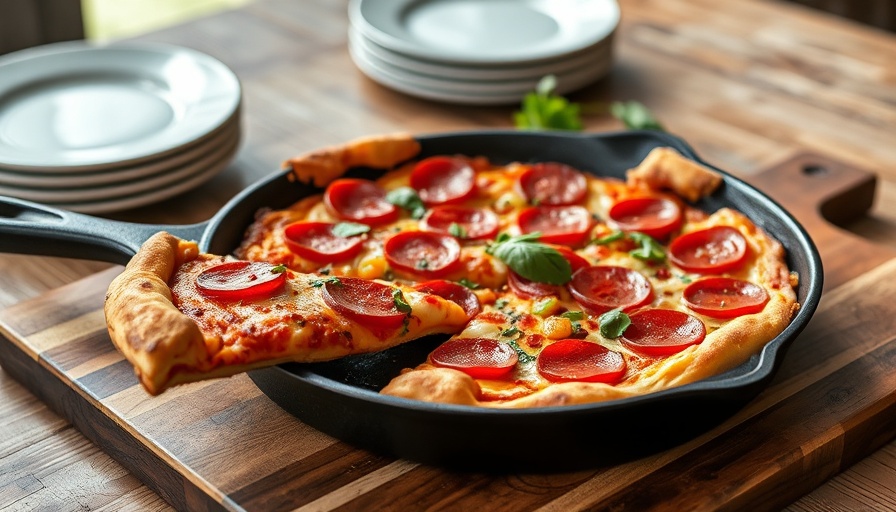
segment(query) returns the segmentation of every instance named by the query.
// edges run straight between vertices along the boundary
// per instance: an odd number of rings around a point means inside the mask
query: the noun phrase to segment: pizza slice
[[[109,334],[114,344],[134,366],[139,380],[150,394],[158,394],[173,385],[217,377],[229,376],[255,368],[287,362],[319,362],[350,355],[383,350],[429,334],[459,332],[466,324],[475,306],[467,295],[460,300],[449,285],[434,285],[424,289],[373,280],[299,273],[271,263],[242,261],[227,257],[199,253],[196,245],[163,232],[152,236],[109,287],[104,308]]]

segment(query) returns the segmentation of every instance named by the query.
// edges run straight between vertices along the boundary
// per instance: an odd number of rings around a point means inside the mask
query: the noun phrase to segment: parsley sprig
[[[521,276],[532,281],[556,285],[561,285],[570,281],[572,274],[571,264],[557,250],[545,244],[538,242],[541,233],[536,232],[517,236],[511,236],[505,232],[498,236],[495,242],[486,248],[486,252],[496,257],[505,263],[508,267]]]
[[[554,93],[558,81],[554,75],[546,75],[538,83],[535,90],[527,94],[522,101],[521,111],[513,113],[515,124],[518,129],[539,130],[549,129],[570,130],[582,130],[583,126],[580,117],[580,105],[570,102],[565,98]]]

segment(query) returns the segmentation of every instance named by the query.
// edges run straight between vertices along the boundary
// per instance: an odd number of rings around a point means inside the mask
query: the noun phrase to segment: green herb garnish
[[[535,360],[535,356],[533,356],[524,351],[514,340],[510,340],[506,343],[517,352],[518,356],[518,361],[521,363],[529,363]]]
[[[339,222],[332,227],[332,233],[336,236],[346,238],[369,232],[371,228],[367,225],[358,223],[348,222]]]
[[[527,94],[522,101],[521,111],[514,113],[514,121],[517,129],[534,130],[545,130],[549,129],[568,130],[582,130],[583,126],[580,117],[580,105],[570,102],[565,98],[554,93],[558,81],[554,75],[548,75],[541,78],[534,91]]]
[[[677,276],[683,284],[689,284],[693,282],[693,279],[688,276],[684,274],[679,274],[681,275],[677,275]]]
[[[459,282],[457,283],[469,289],[473,290],[478,289],[480,285],[465,278],[462,278],[456,282]]]
[[[422,200],[414,189],[410,187],[400,187],[387,193],[386,200],[390,203],[408,211],[410,215],[413,219],[420,219],[425,215],[426,209]]]
[[[276,274],[280,274],[286,271],[287,267],[283,264],[278,264],[280,265],[273,266],[270,270],[271,273]]]
[[[626,102],[613,102],[610,106],[610,113],[615,117],[623,122],[627,128],[639,130],[649,130],[664,131],[664,128],[646,106],[636,101],[628,101]]]
[[[666,256],[661,244],[654,238],[642,233],[636,232],[628,233],[629,238],[640,245],[639,249],[632,250],[629,254],[638,259],[655,262],[664,261]]]
[[[467,237],[467,232],[465,228],[461,225],[454,222],[449,225],[448,232],[452,236],[463,239]]]
[[[591,242],[592,244],[599,245],[605,245],[623,239],[625,236],[624,231],[618,230],[612,233],[596,239]]]
[[[497,309],[501,310],[505,308],[508,304],[510,302],[506,299],[497,299],[494,304]]]
[[[584,312],[580,311],[566,311],[559,316],[570,320],[571,325],[573,333],[577,332],[582,328],[580,323],[585,317]]]
[[[614,339],[621,336],[631,323],[630,317],[618,309],[614,309],[603,314],[599,318],[600,332],[605,338]]]
[[[417,269],[424,270],[428,268],[429,264],[428,260],[421,258],[416,264],[415,266]]]
[[[395,288],[392,293],[394,304],[396,308],[399,312],[405,313],[406,315],[410,315],[412,309],[411,307],[404,297],[402,292],[399,288]]]
[[[505,263],[515,272],[521,276],[532,281],[556,285],[561,285],[571,280],[572,272],[570,263],[555,249],[538,241],[540,234],[536,232],[512,237],[505,233],[500,234],[495,242],[487,247],[486,252],[493,255]]]
[[[540,299],[534,302],[532,306],[532,311],[534,315],[544,316],[555,309],[559,301],[554,297],[550,296],[545,298]]]
[[[310,281],[310,286],[317,288],[324,286],[326,284],[332,284],[341,286],[342,284],[338,277],[332,276],[334,277],[330,277],[321,279],[315,279]]]
[[[511,326],[501,332],[501,336],[506,337],[514,337],[520,334],[522,334],[522,331],[515,326]]]

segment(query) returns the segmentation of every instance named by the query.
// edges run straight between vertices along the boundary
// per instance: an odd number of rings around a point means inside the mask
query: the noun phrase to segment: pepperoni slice
[[[652,300],[653,294],[652,286],[647,278],[637,271],[622,267],[614,266],[593,266],[581,269],[573,274],[572,279],[568,285],[570,291],[577,302],[594,314],[600,314],[613,309],[620,309],[626,311],[648,304]]]
[[[665,238],[681,224],[682,213],[679,205],[675,202],[665,198],[640,197],[626,199],[616,203],[609,209],[609,218],[618,228],[624,231],[637,231],[657,239]]]
[[[531,165],[519,178],[519,184],[522,194],[528,202],[538,205],[556,206],[578,204],[584,199],[587,191],[587,183],[583,174],[579,171],[564,164],[550,162]]]
[[[453,302],[463,308],[469,319],[481,313],[481,306],[478,297],[468,288],[457,283],[445,280],[432,280],[415,285],[415,289],[422,292],[436,295]]]
[[[612,351],[598,344],[578,339],[563,339],[549,345],[539,354],[536,366],[538,371],[544,378],[555,382],[576,381],[612,383],[618,382],[626,373],[626,362],[620,353]]]
[[[366,180],[346,178],[333,181],[327,188],[324,194],[324,203],[331,213],[340,218],[373,226],[385,224],[397,220],[399,213],[398,208],[387,201],[385,191],[375,183]]]
[[[668,309],[644,309],[630,316],[631,323],[625,331],[621,340],[627,346],[640,353],[652,356],[662,356],[671,355],[681,351],[688,347],[702,342],[706,334],[705,324],[695,317],[680,311]]]
[[[323,222],[302,221],[291,224],[284,228],[285,243],[292,252],[306,259],[319,263],[328,263],[352,258],[361,251],[365,236],[359,236],[343,237],[335,235],[332,231],[335,224]]]
[[[460,246],[456,239],[448,235],[421,231],[405,231],[397,234],[388,239],[384,244],[385,258],[394,269],[432,278],[442,277],[456,270],[460,265]]]
[[[762,311],[769,300],[769,296],[766,290],[762,287],[750,282],[726,277],[707,277],[694,282],[687,286],[683,293],[683,299],[688,308],[696,312],[713,318],[726,319]]]
[[[497,215],[491,210],[487,208],[477,208],[458,206],[447,205],[432,207],[421,221],[421,229],[446,234],[451,234],[451,225],[457,225],[463,235],[458,238],[472,240],[487,239],[494,238],[499,228],[499,220]]]
[[[397,309],[394,294],[395,288],[378,282],[357,278],[341,277],[337,280],[327,281],[323,284],[321,294],[325,303],[336,312],[367,327],[387,329],[394,329],[400,327],[404,322],[406,314]]]
[[[735,228],[728,226],[716,226],[710,228],[685,234],[674,239],[669,246],[669,258],[672,263],[686,271],[698,273],[721,273],[737,269],[747,260],[747,244],[743,235]]]
[[[417,163],[410,176],[410,184],[412,188],[416,189],[422,201],[428,206],[460,202],[470,197],[475,191],[475,171],[466,160],[459,158],[438,156],[425,159]]]
[[[446,342],[435,349],[430,356],[430,360],[433,365],[446,368],[450,368],[464,372],[474,378],[481,379],[499,379],[509,374],[518,362],[518,354],[513,348],[506,344],[489,338],[457,338]]]
[[[261,262],[236,261],[219,264],[203,271],[197,276],[196,285],[200,293],[208,297],[225,300],[243,300],[263,298],[270,296],[282,288],[286,280],[286,272],[277,270],[273,264]]]
[[[559,291],[561,287],[549,284],[529,280],[519,275],[512,271],[508,272],[508,285],[515,294],[523,298],[534,299],[551,295],[560,295]],[[588,261],[568,248],[563,246],[551,246],[555,249],[569,262],[573,273],[580,269],[590,265]]]
[[[582,206],[540,206],[526,208],[518,214],[518,223],[520,230],[524,233],[541,232],[540,242],[568,245],[579,245],[583,243],[589,232],[592,222],[591,214]]]

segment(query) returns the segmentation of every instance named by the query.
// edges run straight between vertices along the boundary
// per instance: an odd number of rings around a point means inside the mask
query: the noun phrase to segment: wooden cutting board
[[[176,388],[158,397],[150,397],[138,386],[131,367],[113,347],[106,333],[101,308],[107,284],[121,269],[116,267],[0,312],[0,361],[8,372],[178,509],[390,509],[455,508],[465,510],[487,506],[494,510],[601,508],[620,510],[748,509],[780,507],[793,501],[896,436],[896,332],[892,312],[896,299],[896,254],[835,227],[830,221],[841,223],[867,212],[874,198],[875,177],[815,155],[799,155],[749,180],[784,204],[803,223],[820,248],[825,268],[825,293],[819,309],[802,335],[792,345],[772,386],[723,424],[675,448],[618,465],[560,474],[508,474],[462,473],[385,457],[352,447],[301,423],[274,404],[245,375]]]

